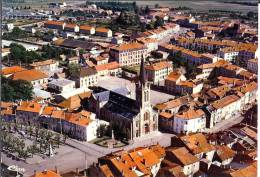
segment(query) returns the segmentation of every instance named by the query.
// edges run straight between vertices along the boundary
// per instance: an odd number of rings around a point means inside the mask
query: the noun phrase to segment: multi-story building
[[[81,68],[78,76],[76,76],[78,77],[71,79],[76,81],[76,87],[83,88],[88,88],[89,86],[93,86],[97,84],[98,80],[98,76],[97,71],[93,68],[87,67],[89,68]]]
[[[147,54],[147,47],[139,43],[129,43],[125,44],[122,44],[118,46],[110,48],[110,54],[112,58],[118,62],[120,66],[122,66],[137,65],[141,63],[142,56],[146,58]]]
[[[102,64],[95,66],[95,68],[97,72],[98,76],[105,76],[109,75],[113,76],[117,76],[121,74],[121,69],[118,63],[116,62],[108,62],[110,63]]]
[[[173,69],[172,67],[172,63],[170,62],[165,61],[161,61],[161,62],[154,63],[150,65],[145,67],[146,72],[148,80],[149,81],[153,82],[153,84],[156,84],[160,82],[160,81],[164,81],[167,76],[171,73]]]
[[[51,80],[48,84],[48,88],[49,88],[61,93],[65,91],[69,91],[75,89],[75,81],[70,80],[61,78],[57,79],[55,79]]]
[[[206,116],[204,112],[200,109],[196,110],[192,108],[191,108],[186,111],[181,112],[174,115],[174,120],[173,131],[179,134],[182,133],[182,134],[186,134],[198,132],[202,132],[205,130],[206,126]]]
[[[247,65],[247,69],[252,72],[256,74],[257,74],[258,68],[258,60],[256,59],[250,59],[249,61],[248,59]]]
[[[147,48],[147,52],[149,53],[158,49],[158,41],[156,39],[150,38],[137,38],[137,42],[138,42],[146,46]]]

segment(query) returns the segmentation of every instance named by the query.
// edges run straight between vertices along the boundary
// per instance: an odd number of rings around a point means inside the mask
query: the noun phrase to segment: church
[[[126,136],[127,140],[134,140],[138,138],[158,131],[158,112],[154,111],[150,102],[150,85],[147,80],[145,69],[144,59],[142,59],[140,69],[140,74],[137,82],[136,83],[136,98],[135,100],[128,97],[126,93],[121,93],[105,89],[101,87],[94,87],[92,97],[90,98],[89,109],[96,113],[98,119],[104,120],[110,123],[110,127],[118,127]]]

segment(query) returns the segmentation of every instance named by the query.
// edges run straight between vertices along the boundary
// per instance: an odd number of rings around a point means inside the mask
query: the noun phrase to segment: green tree
[[[164,25],[164,21],[161,17],[157,16],[154,18],[156,18],[155,22],[155,26],[156,28]]]
[[[80,65],[73,63],[69,65],[68,68],[68,72],[69,76],[75,77],[79,75],[80,71]]]

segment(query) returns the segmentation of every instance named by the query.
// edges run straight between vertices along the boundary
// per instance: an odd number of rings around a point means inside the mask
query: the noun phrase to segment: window
[[[148,120],[150,115],[149,116],[149,112],[146,112],[144,115],[144,120]]]

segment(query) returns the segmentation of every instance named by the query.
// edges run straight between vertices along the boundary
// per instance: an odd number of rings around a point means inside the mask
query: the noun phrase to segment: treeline
[[[135,11],[135,10],[137,7],[136,2],[127,2],[111,1],[87,1],[86,4],[87,5],[95,4],[96,6],[101,8],[105,10],[122,11]]]
[[[226,1],[222,3],[227,3],[236,4],[250,6],[256,6],[259,4],[256,2],[252,2],[238,1]]]

